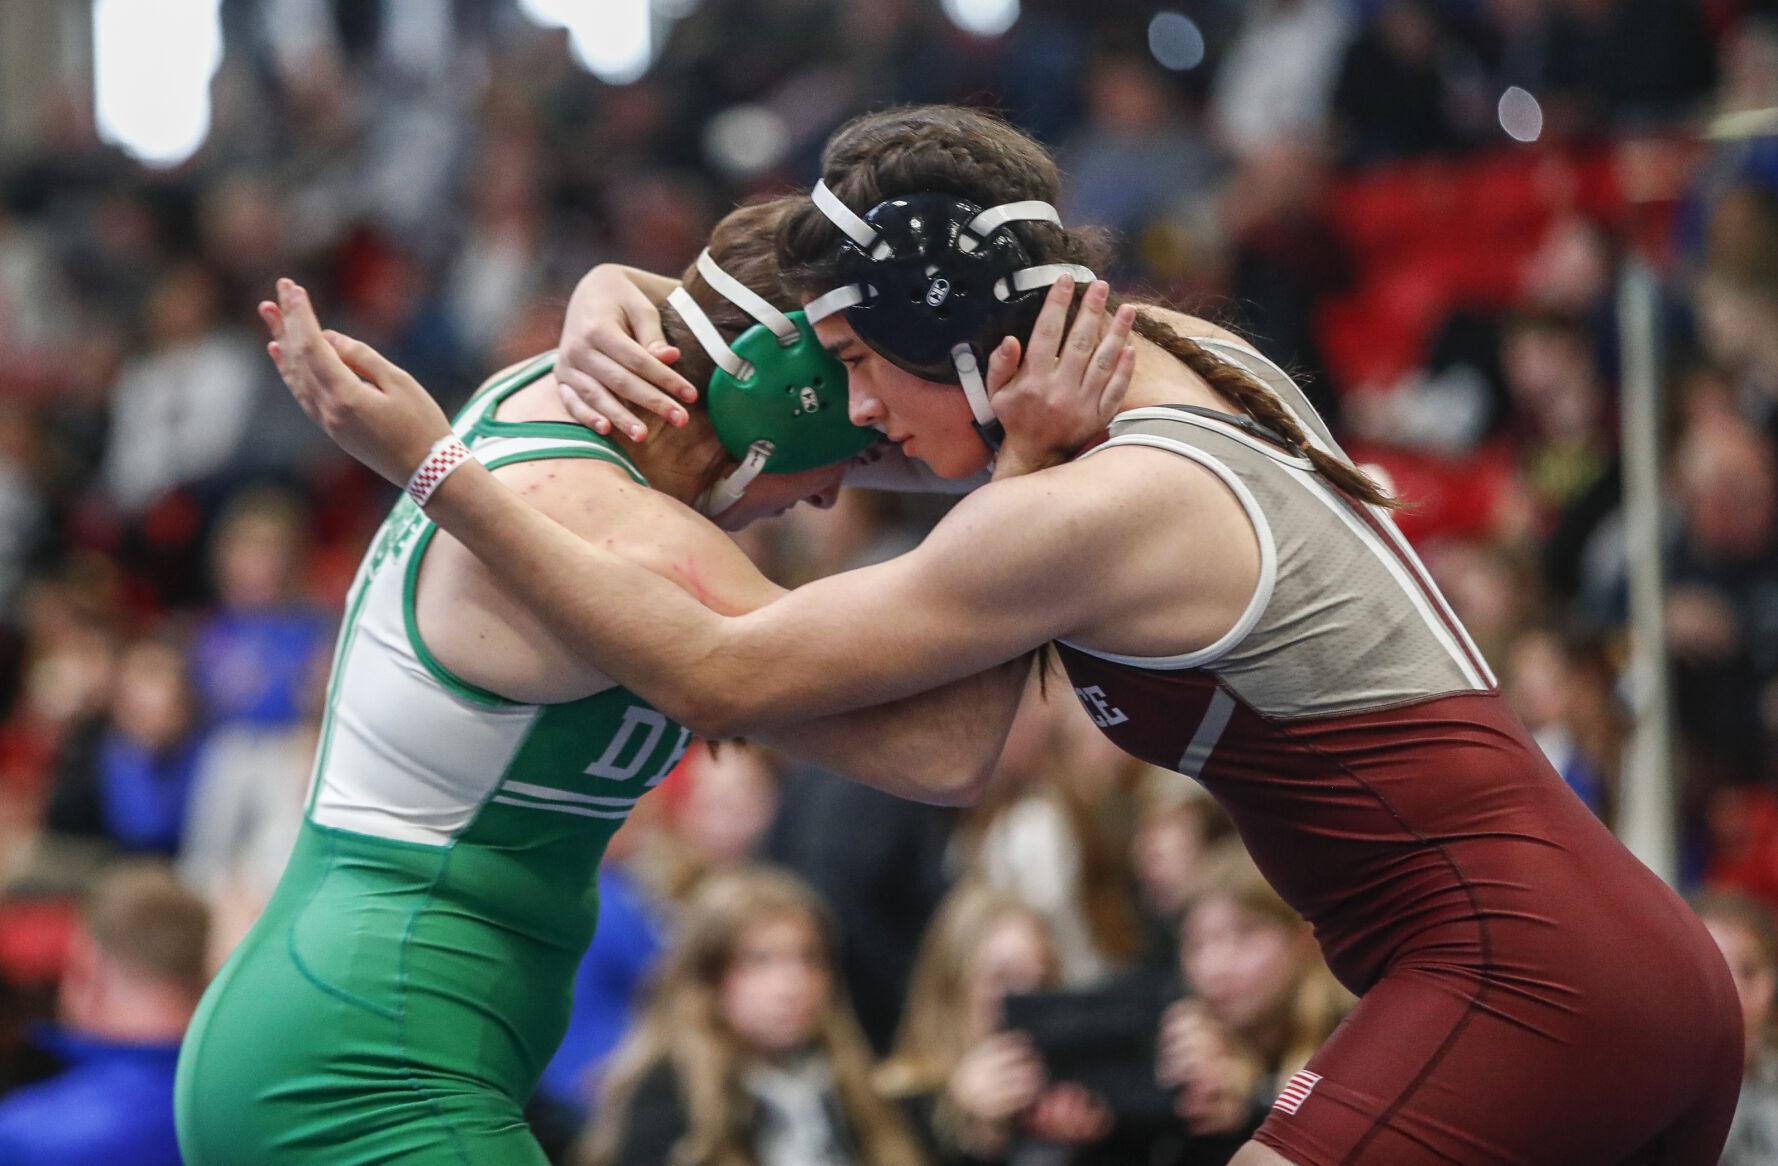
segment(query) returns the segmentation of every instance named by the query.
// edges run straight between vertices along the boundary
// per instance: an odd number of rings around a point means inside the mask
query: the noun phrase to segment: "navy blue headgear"
[[[1026,339],[1041,309],[1046,289],[1064,274],[1085,285],[1095,279],[1091,270],[1076,264],[1032,264],[1028,251],[1005,225],[1015,221],[1041,221],[1061,225],[1055,208],[1041,201],[1014,202],[986,209],[948,193],[922,193],[885,199],[861,218],[819,181],[811,195],[816,206],[842,231],[841,260],[847,282],[810,302],[805,310],[811,324],[842,309],[859,338],[891,363],[923,379],[962,385],[980,434],[991,448],[998,449],[1004,433],[991,408],[981,370],[988,354],[1009,334]]]

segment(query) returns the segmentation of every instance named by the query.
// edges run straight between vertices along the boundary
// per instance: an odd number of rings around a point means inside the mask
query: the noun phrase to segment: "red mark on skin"
[[[710,608],[720,610],[716,597],[700,580],[695,558],[688,556],[673,563],[673,571],[680,578],[682,586],[703,605]]]

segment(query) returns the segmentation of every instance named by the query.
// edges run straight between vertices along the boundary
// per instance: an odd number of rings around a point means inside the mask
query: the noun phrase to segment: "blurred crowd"
[[[849,114],[899,101],[991,105],[1056,149],[1069,178],[1064,217],[1113,227],[1123,244],[1113,281],[1225,321],[1301,376],[1356,452],[1407,496],[1406,526],[1558,772],[1609,822],[1628,731],[1625,537],[1621,508],[1618,274],[1643,260],[1660,273],[1668,645],[1673,656],[1686,880],[1734,966],[1750,1029],[1748,1086],[1727,1162],[1778,1162],[1778,1058],[1768,1034],[1778,965],[1778,135],[1778,5],[1763,0],[1177,0],[1167,6],[1032,0],[1002,36],[967,35],[931,0],[706,0],[658,5],[665,41],[642,81],[607,86],[576,65],[565,33],[535,26],[511,0],[227,0],[211,137],[189,163],[148,170],[97,139],[84,91],[46,102],[35,146],[0,161],[0,1162],[169,1161],[172,1054],[199,992],[271,892],[299,822],[342,594],[392,494],[333,451],[291,404],[258,346],[253,306],[280,273],[304,279],[332,324],[377,346],[453,407],[493,368],[554,346],[568,290],[601,260],[678,272],[723,210],[754,194],[808,183],[824,135]],[[1108,749],[1060,685],[1027,703],[987,799],[963,811],[901,803],[739,744],[695,752],[614,842],[570,1033],[530,1113],[556,1160],[592,1163],[1156,1163],[1224,1161],[1351,1003],[1201,792]],[[943,510],[944,501],[849,491],[832,512],[787,515],[743,540],[770,575],[789,585],[905,550]]]

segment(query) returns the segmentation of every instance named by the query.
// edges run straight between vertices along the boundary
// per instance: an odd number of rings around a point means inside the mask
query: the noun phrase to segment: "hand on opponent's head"
[[[681,402],[695,402],[698,390],[669,366],[678,360],[680,350],[665,340],[659,308],[619,268],[604,264],[589,271],[575,290],[565,317],[554,370],[564,407],[576,420],[602,434],[611,434],[614,425],[634,440],[643,441],[648,433],[632,409],[654,412],[674,425],[685,425],[689,417]]]
[[[1005,426],[1006,437],[997,460],[996,475],[1002,477],[1060,463],[1098,436],[1120,409],[1134,371],[1135,351],[1131,336],[1136,309],[1126,303],[1108,317],[1109,284],[1096,280],[1085,292],[1071,327],[1066,316],[1075,294],[1075,282],[1065,275],[1052,286],[1026,345],[1009,335],[990,354],[985,382],[996,418]]]
[[[340,447],[391,483],[404,485],[437,440],[450,432],[449,422],[433,398],[410,376],[366,344],[334,331],[322,330],[306,290],[287,278],[277,281],[276,302],[262,301],[257,308],[272,337],[267,348],[284,382],[304,410]]]

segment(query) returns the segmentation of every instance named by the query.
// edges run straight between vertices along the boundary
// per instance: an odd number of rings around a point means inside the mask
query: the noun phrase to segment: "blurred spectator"
[[[1763,112],[1778,105],[1778,18],[1778,11],[1749,16],[1725,32],[1719,44],[1719,81],[1713,113],[1735,131],[1712,143],[1710,156],[1699,165],[1674,235],[1682,256],[1694,264],[1701,256],[1704,231],[1710,214],[1724,195],[1742,185],[1758,186],[1769,192],[1778,192],[1778,135],[1749,131],[1749,123],[1767,115]]]
[[[175,855],[184,829],[189,796],[202,744],[185,659],[173,643],[152,637],[135,640],[121,655],[107,722],[91,756],[74,755],[57,777],[45,823],[52,832],[101,839],[119,851]]]
[[[43,1044],[65,1066],[58,1075],[0,1098],[0,1161],[17,1166],[179,1166],[173,1114],[173,1081],[180,1042],[205,985],[206,916],[204,907],[159,866],[121,867],[105,877],[94,890],[70,950],[58,1001],[58,1026],[43,1033]]]
[[[1178,1089],[1178,1112],[1194,1135],[1247,1136],[1264,1118],[1283,1085],[1326,1040],[1353,1002],[1322,962],[1310,926],[1276,895],[1240,847],[1224,846],[1213,878],[1187,912],[1179,954],[1190,996],[1169,1010],[1162,1027],[1158,1072],[1163,1083]]]
[[[1486,660],[1501,663],[1508,657],[1513,639],[1544,603],[1531,565],[1498,544],[1451,540],[1430,544],[1423,553],[1434,579]]]
[[[1617,769],[1616,749],[1622,730],[1614,711],[1610,670],[1597,653],[1566,642],[1553,629],[1533,628],[1518,636],[1505,660],[1504,689],[1515,710],[1562,779],[1600,818],[1611,821],[1612,781]]]
[[[311,679],[316,654],[330,644],[332,622],[302,598],[302,589],[311,572],[308,561],[310,517],[295,499],[279,490],[261,489],[236,494],[219,518],[211,542],[212,571],[218,607],[197,629],[191,649],[193,680],[211,726],[239,724],[270,729],[288,726],[299,718],[306,683]]]
[[[104,474],[109,500],[126,515],[140,515],[171,490],[219,474],[238,456],[255,396],[267,377],[260,355],[244,337],[219,327],[218,289],[211,273],[193,262],[170,271],[157,281],[146,306],[150,349],[125,367],[118,380]]]
[[[19,693],[10,718],[0,725],[0,800],[27,810],[35,822],[59,759],[70,764],[96,740],[98,725],[111,698],[117,647],[101,600],[96,611],[91,590],[82,588],[78,566],[63,578],[39,577],[26,586],[18,610],[24,641]]]
[[[1502,339],[1501,366],[1518,423],[1514,437],[1527,494],[1532,535],[1548,535],[1563,512],[1604,480],[1612,465],[1615,444],[1610,421],[1608,395],[1596,362],[1592,336],[1583,320],[1553,313],[1523,312],[1509,321]]]
[[[900,1022],[919,940],[951,881],[947,858],[957,811],[908,801],[809,767],[793,767],[787,772],[778,811],[765,843],[765,855],[811,883],[832,910],[839,926],[839,963],[842,979],[873,1049],[886,1051]]]
[[[1128,244],[1124,262],[1130,273],[1180,277],[1193,248],[1212,227],[1204,218],[1217,169],[1213,156],[1160,69],[1144,54],[1105,52],[1096,57],[1087,75],[1087,121],[1060,151],[1058,161],[1070,179],[1061,212],[1065,221],[1093,223],[1117,231]],[[1117,281],[1118,272],[1100,274]]]
[[[1247,22],[1231,46],[1214,83],[1211,101],[1213,119],[1223,144],[1241,158],[1295,143],[1321,141],[1327,133],[1329,108],[1342,53],[1353,32],[1353,12],[1340,0],[1257,0],[1247,7]]]
[[[1120,820],[1116,815],[1134,801],[1130,781],[1142,768],[1099,735],[1076,702],[1058,693],[1047,699],[1029,689],[1011,730],[987,796],[970,811],[966,833],[970,848],[970,868],[989,884],[1017,896],[1045,919],[1055,949],[1061,986],[1086,988],[1135,963],[1143,948],[1128,841],[1134,816]]]
[[[598,928],[575,976],[572,1009],[563,1039],[539,1081],[538,1092],[527,1112],[527,1118],[546,1151],[566,1150],[588,1118],[595,1091],[607,1061],[637,1021],[647,985],[660,962],[667,922],[635,876],[619,834],[608,850],[598,870]]]
[[[1768,905],[1732,892],[1712,892],[1701,897],[1693,904],[1723,952],[1735,982],[1744,1015],[1745,1076],[1736,1112],[1721,1159],[1721,1166],[1758,1166],[1778,1160],[1778,1046],[1773,1037],[1774,1004],[1778,1002],[1778,926]]]
[[[1342,154],[1347,163],[1359,165],[1409,158],[1454,149],[1466,143],[1473,120],[1473,101],[1463,102],[1479,81],[1477,65],[1464,59],[1464,48],[1445,33],[1439,8],[1432,0],[1383,0],[1377,12],[1346,49],[1335,84],[1333,103],[1339,125]]]
[[[1335,424],[1340,414],[1337,390],[1326,377],[1314,320],[1317,303],[1346,289],[1352,280],[1351,259],[1328,219],[1325,195],[1329,175],[1322,147],[1314,142],[1279,142],[1243,155],[1222,193],[1223,229],[1230,243],[1226,289],[1233,306],[1233,327],[1259,341],[1268,355],[1298,378],[1314,406]]]
[[[263,728],[244,723],[215,730],[208,736],[197,758],[176,870],[183,883],[209,903],[212,918],[210,968],[218,969],[263,910],[284,871],[299,832],[325,707],[328,655],[317,650],[306,662],[296,722]]]
[[[1724,194],[1711,216],[1706,246],[1706,267],[1697,290],[1698,327],[1707,354],[1731,379],[1740,407],[1748,418],[1778,440],[1778,190],[1744,185]]]
[[[1576,128],[1595,132],[1609,125],[1637,126],[1669,122],[1697,111],[1715,83],[1715,59],[1703,5],[1665,0],[1559,0],[1554,5],[1546,43],[1552,98],[1572,110]]]
[[[616,1056],[605,1085],[584,1162],[655,1166],[670,1161],[800,1166],[851,1163],[890,1166],[923,1161],[901,1117],[871,1082],[871,1056],[834,978],[832,927],[810,888],[787,875],[754,869],[710,880],[688,905],[642,1021]]]
[[[1044,920],[1014,896],[978,883],[965,883],[948,896],[922,943],[905,1019],[893,1055],[880,1073],[884,1087],[910,1110],[936,1164],[1082,1162],[1067,1147],[1091,1144],[1108,1132],[1113,1119],[1102,1103],[1076,1086],[1047,1083],[1042,1060],[1027,1035],[1006,1029],[1003,1002],[1007,996],[1055,988],[1059,984],[1056,952]]]
[[[1684,531],[1669,560],[1666,629],[1679,680],[1675,687],[1679,723],[1703,780],[1733,782],[1767,774],[1778,732],[1778,455],[1767,437],[1736,417],[1709,413],[1693,420],[1676,453],[1674,471]]]
[[[762,857],[767,834],[780,805],[780,760],[771,752],[744,742],[726,742],[714,747],[705,742],[692,748],[663,793],[666,797],[667,829],[650,832],[640,845],[636,860],[638,871],[657,896],[670,903],[686,901],[706,878],[750,865]]]
[[[1150,938],[1150,961],[1158,966],[1171,966],[1177,961],[1179,924],[1185,911],[1203,888],[1213,865],[1208,861],[1216,845],[1233,836],[1233,823],[1210,795],[1194,782],[1172,771],[1153,769],[1145,771],[1136,830],[1132,842],[1132,859]]]

